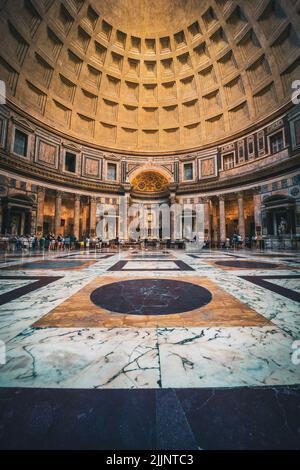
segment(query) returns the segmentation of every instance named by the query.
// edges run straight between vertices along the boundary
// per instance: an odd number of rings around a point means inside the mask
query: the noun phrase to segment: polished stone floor
[[[0,447],[66,447],[72,441],[58,429],[57,407],[62,410],[68,426],[75,418],[79,441],[84,447],[117,448],[118,435],[111,426],[100,438],[88,441],[79,433],[80,421],[85,428],[97,426],[93,412],[102,413],[99,422],[103,423],[118,399],[121,416],[116,419],[116,426],[125,426],[123,435],[119,435],[119,448],[195,449],[202,448],[300,448],[300,366],[293,359],[295,341],[300,340],[300,253],[251,253],[247,251],[206,251],[190,254],[180,250],[161,252],[73,252],[0,256],[0,338],[6,346],[6,363],[0,366],[0,407],[3,424],[0,428]],[[143,399],[146,408],[139,417],[151,426],[150,435],[143,431],[138,437],[138,407],[143,408]],[[136,402],[137,409],[134,415],[124,411],[126,403]],[[97,397],[107,403],[107,410],[97,403]],[[27,421],[22,414],[19,401],[23,404]]]

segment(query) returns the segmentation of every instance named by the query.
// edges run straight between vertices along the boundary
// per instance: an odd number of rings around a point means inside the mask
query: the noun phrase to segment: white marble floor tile
[[[65,329],[57,328],[51,329],[28,330],[7,344],[7,364],[0,367],[0,387],[47,387],[70,388],[155,388],[159,387],[160,374],[157,345],[157,338],[155,330],[133,329]]]
[[[300,278],[298,279],[268,279],[268,282],[272,283],[277,285],[294,291],[300,293]]]
[[[210,278],[221,287],[238,299],[249,306],[262,315],[295,339],[300,338],[300,325],[299,316],[300,308],[298,303],[262,287],[253,284],[241,278],[236,276],[232,272],[228,273],[222,273],[212,274]]]
[[[11,291],[28,285],[35,282],[35,280],[30,280],[26,279],[22,280],[4,279],[0,279],[0,295],[7,293]]]
[[[14,337],[30,326],[40,318],[53,309],[88,283],[98,274],[96,273],[88,275],[85,273],[78,274],[73,272],[58,280],[38,290],[25,295],[0,307],[0,340],[7,342]],[[57,275],[56,271],[53,275]]]
[[[292,364],[291,358],[292,350],[292,339],[277,328],[272,327],[252,328],[246,328],[209,328],[171,329],[159,330],[159,351],[161,368],[162,384],[163,388],[200,387],[228,387],[289,384],[300,383],[300,367]]]

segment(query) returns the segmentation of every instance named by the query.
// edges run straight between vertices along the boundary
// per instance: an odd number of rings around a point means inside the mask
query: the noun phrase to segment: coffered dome
[[[241,132],[246,133],[249,128],[272,115],[290,102],[292,81],[300,77],[299,1],[293,0],[238,0],[159,0],[155,1],[145,0],[7,0],[2,8],[1,19],[0,73],[8,85],[9,100],[28,115],[52,129],[85,142],[109,149],[142,153],[163,153],[201,148],[228,139]]]

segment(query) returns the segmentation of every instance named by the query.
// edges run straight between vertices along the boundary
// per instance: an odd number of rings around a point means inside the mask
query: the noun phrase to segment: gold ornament
[[[133,179],[132,184],[133,188],[135,192],[150,193],[160,193],[165,191],[168,187],[169,183],[167,179],[161,174],[157,172],[151,171],[146,171],[139,174]]]

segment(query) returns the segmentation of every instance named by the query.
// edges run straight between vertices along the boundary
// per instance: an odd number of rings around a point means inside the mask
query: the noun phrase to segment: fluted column
[[[260,191],[259,189],[255,189],[253,195],[254,215],[255,227],[255,231],[256,235],[257,235],[259,231],[259,236],[261,233],[262,224],[261,213],[261,196]]]
[[[219,196],[219,217],[220,237],[220,241],[221,243],[225,243],[226,241],[226,214],[225,201],[225,197],[223,196]]]
[[[95,237],[96,233],[96,217],[97,205],[97,201],[96,197],[90,197],[89,216],[90,221],[89,232],[90,230],[89,236],[91,237]]]
[[[75,195],[74,204],[74,235],[78,241],[79,237],[80,233],[79,234],[80,228],[80,216],[81,200],[81,196],[79,195]]]
[[[55,222],[54,227],[55,235],[57,236],[61,234],[61,214],[62,196],[62,192],[58,191],[57,191],[55,199]]]
[[[38,236],[44,235],[43,234],[44,213],[45,195],[45,188],[40,187],[38,188],[37,201],[37,217],[36,226],[37,224],[36,232]]]
[[[238,201],[238,212],[239,230],[239,234],[241,237],[244,244],[245,241],[245,227],[244,208],[244,196],[243,192],[239,192],[237,195]]]

